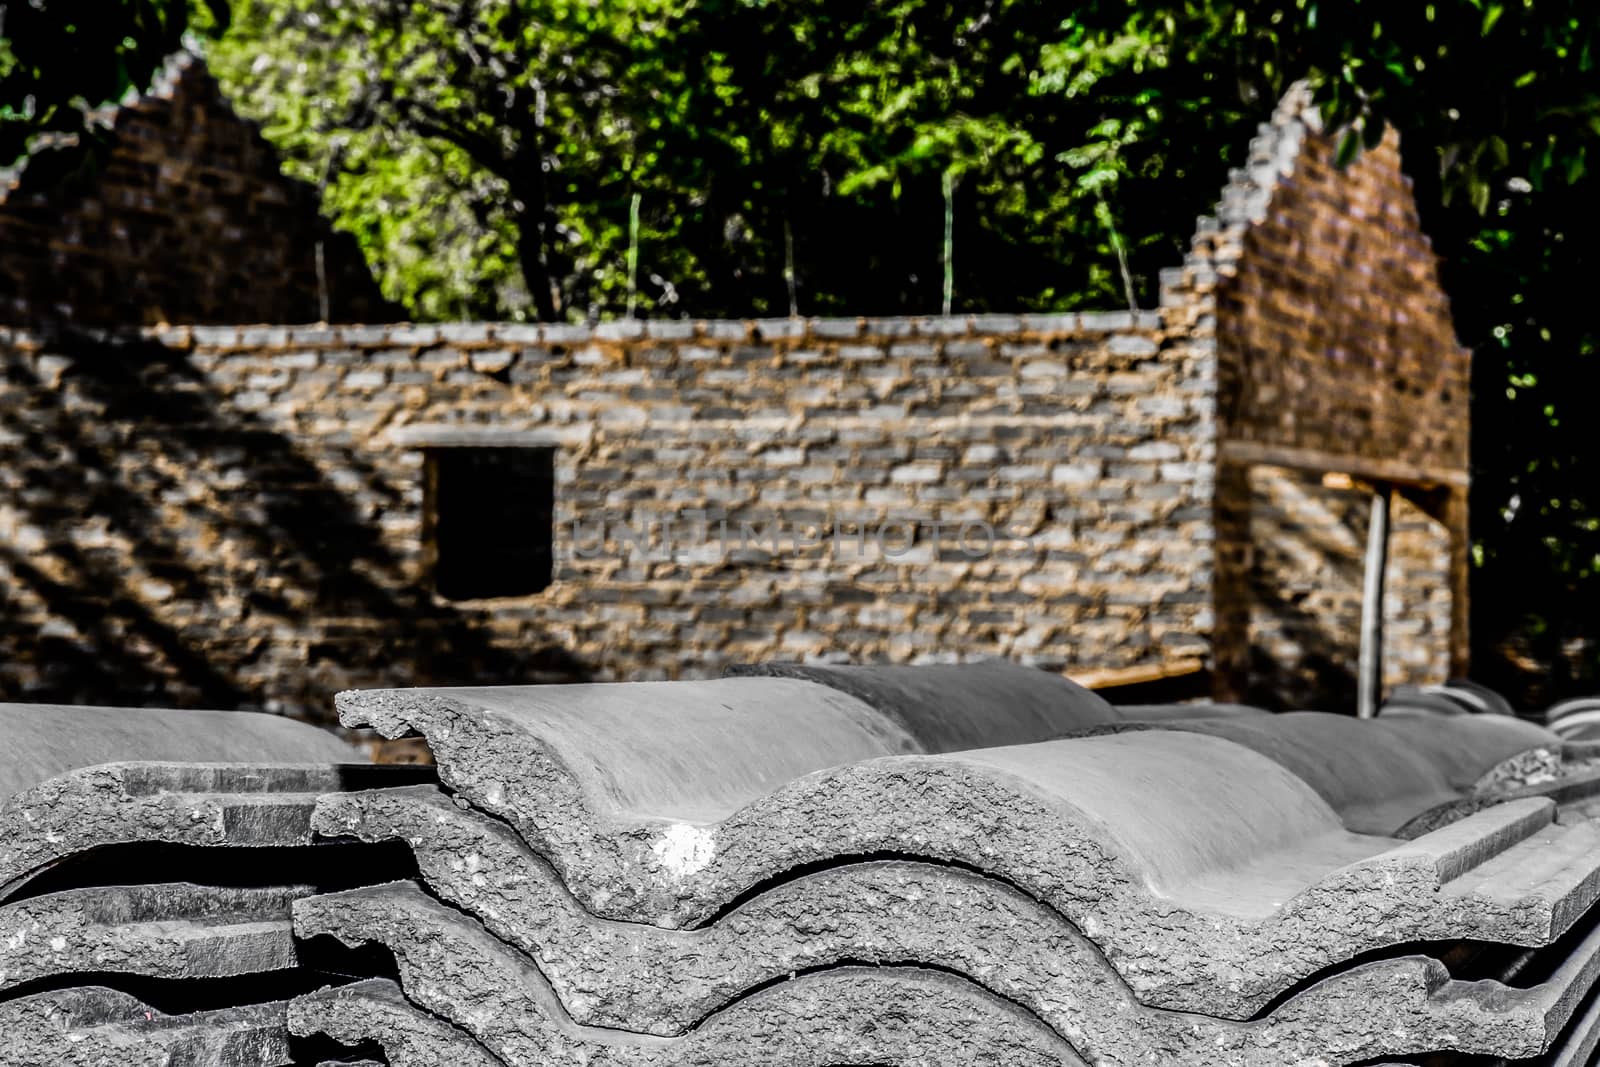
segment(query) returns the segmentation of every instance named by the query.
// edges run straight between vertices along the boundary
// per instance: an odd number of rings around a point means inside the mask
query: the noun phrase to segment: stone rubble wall
[[[1258,698],[1273,706],[1346,707],[1359,641],[1360,550],[1353,558],[1341,547],[1357,525],[1364,533],[1366,501],[1330,502],[1318,483],[1323,473],[1393,487],[1410,502],[1396,504],[1392,529],[1386,682],[1424,682],[1467,673],[1469,532],[1470,351],[1457,342],[1435,255],[1420,222],[1394,131],[1342,170],[1335,165],[1340,134],[1323,131],[1303,86],[1295,87],[1252,143],[1247,166],[1233,173],[1213,216],[1201,219],[1186,263],[1164,274],[1163,306],[1215,340],[1217,355],[1217,532],[1213,693],[1223,699]],[[1293,484],[1303,505],[1286,513],[1282,492]],[[1357,567],[1354,601],[1346,572]]]
[[[0,692],[23,698],[243,704],[324,714],[324,694],[348,687],[463,681],[710,676],[732,663],[815,657],[910,661],[1002,655],[1056,669],[1117,668],[1209,653],[1213,445],[1211,354],[1152,312],[1037,317],[619,324],[590,327],[487,325],[175,329],[71,344],[18,333],[0,348],[0,563],[8,580],[0,643]],[[555,584],[534,596],[450,603],[432,594],[425,539],[424,451],[461,444],[556,447]],[[729,541],[685,530],[643,552],[627,531],[704,511],[729,520]],[[794,544],[820,525],[831,532],[822,545]]]
[[[1264,127],[1180,266],[1163,274],[1160,310],[1128,313],[738,322],[284,326],[315,315],[310,255],[329,231],[248,123],[221,120],[210,77],[190,64],[166,88],[118,112],[120,142],[100,195],[67,210],[14,194],[0,206],[0,314],[32,325],[0,337],[0,695],[13,698],[266,707],[326,715],[322,694],[349,687],[717,675],[730,663],[817,659],[908,662],[1000,655],[1070,673],[1148,671],[1203,661],[1216,697],[1344,709],[1359,636],[1348,623],[1360,506],[1326,491],[1322,475],[1397,485],[1409,502],[1396,511],[1388,650],[1391,681],[1435,681],[1466,666],[1468,372],[1392,136],[1342,172],[1298,88]],[[554,584],[531,596],[448,602],[435,593],[429,450],[466,445],[555,449]],[[332,317],[381,316],[364,267]],[[198,272],[220,248],[245,248],[228,270]],[[36,240],[48,218],[64,219],[60,236]],[[214,324],[128,330],[152,321]],[[55,313],[78,332],[45,329]]]

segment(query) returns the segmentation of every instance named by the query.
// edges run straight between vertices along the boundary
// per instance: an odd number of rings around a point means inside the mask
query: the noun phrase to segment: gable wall
[[[1183,273],[1211,295],[1217,338],[1218,526],[1216,695],[1282,706],[1347,703],[1353,691],[1367,519],[1373,492],[1397,493],[1386,602],[1386,681],[1391,684],[1431,682],[1466,672],[1470,352],[1457,343],[1431,245],[1422,231],[1394,132],[1343,170],[1335,166],[1338,138],[1321,130],[1297,88],[1252,145],[1250,163],[1225,189],[1216,219],[1204,220]]]
[[[178,61],[161,88],[114,111],[113,145],[100,170],[83,180],[31,192],[26,168],[6,187],[0,183],[0,325],[122,326],[167,323],[313,322],[323,318],[318,250],[331,321],[385,321],[395,317],[393,308],[384,301],[352,236],[334,230],[321,215],[317,190],[281,174],[277,152],[225,102],[214,79],[196,59]]]

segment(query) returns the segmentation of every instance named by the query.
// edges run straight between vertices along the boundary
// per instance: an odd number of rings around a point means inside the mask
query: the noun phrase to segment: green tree
[[[1172,186],[1215,189],[1256,110],[1211,70],[1173,63],[1159,27],[1138,23],[1095,34],[1035,0],[901,0],[872,6],[841,0],[708,0],[671,8],[644,0],[574,5],[434,6],[397,0],[248,0],[213,60],[227,84],[309,178],[329,181],[342,222],[363,236],[393,294],[423,315],[484,306],[484,294],[516,298],[503,248],[512,247],[532,305],[500,304],[500,314],[566,317],[620,312],[628,303],[629,211],[636,194],[642,206],[638,282],[645,312],[717,315],[938,310],[941,304],[946,190],[953,194],[956,306],[970,310],[1120,305],[1131,287],[1149,300],[1156,270],[1179,257],[1200,198],[1169,196]],[[442,235],[459,247],[494,248],[481,273],[438,273],[427,239]],[[453,227],[435,225],[440,203],[469,188],[473,208]],[[421,175],[446,159],[453,183]],[[1206,132],[1226,150],[1193,151]]]
[[[621,99],[637,44],[657,31],[649,5],[612,0],[552,0],[542,4],[443,0],[247,0],[237,6],[234,35],[214,51],[213,62],[248,111],[266,119],[268,134],[288,152],[304,176],[333,184],[333,204],[343,222],[362,236],[399,294],[440,312],[485,305],[480,289],[505,290],[507,258],[514,258],[532,313],[545,320],[563,317],[584,295],[579,286],[591,247],[581,226],[592,205],[620,195],[633,118]],[[439,272],[431,243],[448,239],[484,264],[477,278]]]

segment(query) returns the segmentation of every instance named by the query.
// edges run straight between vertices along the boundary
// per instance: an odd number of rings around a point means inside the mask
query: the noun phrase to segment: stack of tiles
[[[1600,697],[1585,697],[1564,701],[1552,706],[1543,713],[1542,719],[1551,729],[1563,737],[1572,740],[1600,740]]]
[[[315,1045],[291,1041],[286,1016],[289,997],[326,985],[343,963],[309,965],[292,933],[291,904],[318,892],[413,868],[390,851],[315,843],[310,821],[318,798],[347,789],[432,780],[431,772],[363,766],[360,752],[326,731],[273,716],[249,713],[0,705],[0,1066],[13,1067],[270,1067],[317,1061]]]
[[[1241,709],[1118,709],[1063,680],[1000,663],[970,667],[765,669],[714,681],[355,692],[337,700],[345,725],[427,739],[444,785],[328,794],[313,816],[321,835],[409,845],[419,878],[300,898],[291,905],[298,935],[387,950],[394,969],[296,998],[288,1009],[291,1030],[385,1056],[393,1067],[579,1065],[1181,1065],[1589,1063],[1600,961],[1600,828],[1587,806],[1599,790],[1591,751],[1504,715],[1392,716],[1371,723],[1309,712],[1270,717]]]

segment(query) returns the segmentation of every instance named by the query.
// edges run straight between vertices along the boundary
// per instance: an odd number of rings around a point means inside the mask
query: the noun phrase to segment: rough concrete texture
[[[1305,780],[1340,816],[1346,827],[1354,832],[1411,838],[1454,820],[1516,787],[1557,781],[1564,772],[1561,739],[1539,726],[1502,717],[1462,716],[1426,721],[1396,717],[1373,721],[1319,712],[1294,712],[1275,715],[1176,719],[1106,728],[1112,730],[1157,727],[1227,738],[1271,759]]]
[[[75,973],[118,973],[170,978],[222,977],[292,968],[297,963],[289,904],[312,891],[307,887],[241,888],[172,884],[77,888],[0,906],[0,992],[39,979]]]
[[[141,842],[233,847],[311,844],[310,817],[317,796],[346,788],[350,780],[347,770],[338,766],[158,763],[112,763],[68,772],[0,801],[0,902],[14,895],[29,876],[65,858],[105,846]],[[403,768],[358,768],[366,782],[414,780],[427,774]]]
[[[288,1023],[291,1033],[304,1038],[323,1034],[348,1047],[376,1042],[382,1049],[389,1067],[505,1067],[502,1063],[463,1030],[408,1003],[397,984],[383,979],[373,979],[297,997],[288,1004]],[[357,1062],[346,1067],[363,1067]]]
[[[923,751],[942,752],[1046,740],[1077,732],[1091,726],[1118,721],[1120,715],[1104,698],[1056,673],[1000,659],[961,664],[897,665],[834,665],[787,663],[743,665],[728,669],[729,676],[785,677],[813,682],[847,693],[888,716],[919,741]]]
[[[1031,1014],[956,976],[913,968],[842,968],[776,984],[728,1006],[684,1038],[662,1038],[580,1026],[572,1021],[537,968],[469,918],[428,898],[413,884],[394,884],[296,902],[296,929],[302,936],[331,935],[349,944],[380,943],[394,952],[407,998],[464,1029],[510,1067],[569,1064],[588,1066],[663,1064],[725,1067],[734,1064],[804,1067],[868,1063],[965,1066],[1000,1062],[1011,1067],[1070,1067],[1084,1062],[1062,1039]]]
[[[1561,1037],[1550,1051],[1543,1067],[1590,1067],[1595,1061],[1596,1054],[1600,1049],[1600,997],[1592,994],[1589,1002],[1583,1006]]]
[[[1447,716],[1489,714],[1512,716],[1515,712],[1504,697],[1489,690],[1470,685],[1444,684],[1413,685],[1407,684],[1394,687],[1380,710],[1380,714],[1392,715],[1431,714]]]
[[[1248,1015],[1292,983],[1364,951],[1422,940],[1479,939],[1538,946],[1560,934],[1594,901],[1600,879],[1600,827],[1553,825],[1555,804],[1535,798],[1493,807],[1410,842],[1349,833],[1325,800],[1278,764],[1226,739],[1149,730],[945,755],[879,758],[797,778],[738,808],[736,795],[754,784],[735,754],[695,730],[654,733],[647,719],[613,754],[601,687],[581,687],[583,701],[555,691],[531,700],[524,690],[360,694],[341,697],[347,724],[372,724],[389,737],[419,728],[435,752],[442,778],[472,804],[511,821],[581,902],[597,915],[670,927],[704,924],[752,888],[789,880],[797,867],[886,854],[956,863],[999,876],[1060,911],[1088,935],[1147,1004],[1237,1018]],[[763,745],[781,750],[792,730],[816,742],[803,720],[770,719]]]
[[[291,1062],[284,1003],[271,1003],[174,1016],[163,1015],[127,994],[100,987],[82,987],[33,995],[0,1004],[0,1067],[287,1067]]]
[[[370,842],[400,837],[411,843],[430,891],[477,916],[492,934],[531,957],[575,1022],[663,1035],[679,1035],[750,990],[790,975],[869,958],[878,964],[925,965],[980,978],[987,988],[1035,1013],[1097,1065],[1224,1063],[1343,1062],[1431,1048],[1460,1034],[1473,1051],[1511,1055],[1552,1038],[1572,992],[1593,982],[1590,970],[1573,971],[1527,993],[1494,983],[1454,983],[1437,962],[1414,956],[1363,966],[1316,983],[1254,1023],[1229,1022],[1143,1006],[1083,933],[1060,915],[1007,885],[958,869],[923,863],[871,862],[833,868],[761,893],[701,930],[679,932],[593,918],[567,894],[552,872],[509,828],[456,804],[435,788],[336,795],[319,802],[317,827],[323,833],[353,833]],[[320,906],[337,907],[339,898],[329,895]]]
[[[1563,759],[1568,762],[1600,761],[1600,740],[1575,739],[1562,737],[1562,749]],[[1558,737],[1562,736],[1557,732]]]
[[[1593,744],[1600,739],[1600,698],[1591,697],[1566,701],[1547,710],[1544,720],[1553,732],[1572,742]]]
[[[1591,992],[1589,1000],[1581,1006],[1565,1029],[1548,1050],[1541,1055],[1513,1060],[1505,1058],[1483,1059],[1462,1057],[1453,1047],[1440,1046],[1427,1055],[1403,1061],[1388,1061],[1377,1063],[1372,1067],[1461,1067],[1573,1067],[1593,1067],[1600,1062],[1600,995]]]
[[[1504,716],[1483,715],[1445,722],[1428,722],[1406,717],[1366,723],[1406,742],[1429,757],[1453,786],[1481,793],[1544,780],[1560,773],[1566,755],[1560,737],[1536,724]]]
[[[68,771],[104,763],[137,761],[286,764],[346,764],[367,762],[364,754],[329,731],[278,716],[250,712],[188,711],[0,703],[0,736],[6,739],[0,755],[0,797],[10,796]]]
[[[1569,762],[1562,765],[1560,774],[1553,779],[1537,780],[1500,791],[1480,794],[1437,808],[1414,821],[1407,828],[1407,832],[1416,831],[1422,832],[1457,820],[1473,812],[1512,800],[1532,798],[1547,798],[1557,803],[1557,821],[1568,826],[1600,818],[1600,768],[1592,762],[1579,763]]]
[[[1558,803],[1558,821],[1568,825],[1600,818],[1600,767],[1590,763],[1587,768],[1573,770],[1554,782],[1523,787],[1504,794],[1503,799],[1514,799],[1530,796],[1544,796]]]

